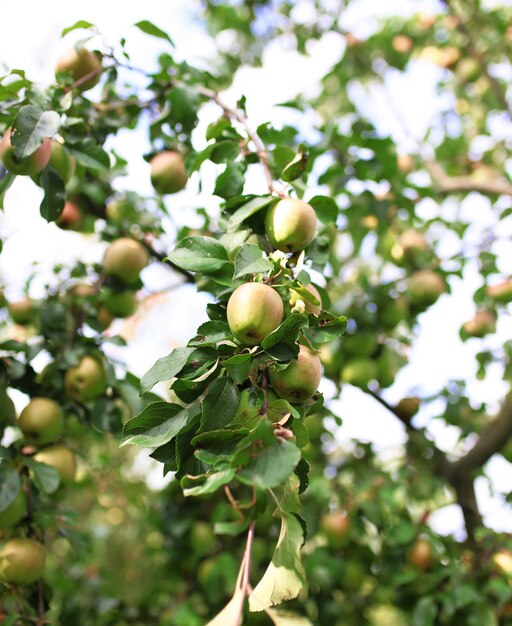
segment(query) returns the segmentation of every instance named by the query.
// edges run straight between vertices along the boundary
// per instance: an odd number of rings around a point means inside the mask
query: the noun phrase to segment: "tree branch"
[[[469,176],[448,176],[437,162],[430,160],[424,163],[425,167],[432,177],[438,192],[445,194],[474,191],[484,194],[512,196],[512,185],[503,179],[483,181],[479,181],[475,180]]]

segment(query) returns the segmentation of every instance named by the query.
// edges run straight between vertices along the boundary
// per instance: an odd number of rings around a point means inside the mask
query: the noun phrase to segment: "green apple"
[[[137,298],[135,292],[129,290],[117,291],[109,290],[104,293],[103,303],[105,308],[113,317],[124,318],[131,316],[135,311],[137,307]]]
[[[486,288],[486,292],[488,296],[497,302],[503,303],[507,303],[512,302],[512,279],[508,279],[498,284],[491,285]]]
[[[407,318],[409,312],[409,308],[406,299],[400,296],[395,298],[391,298],[385,301],[382,305],[378,307],[378,316],[383,328],[388,329],[393,329],[403,320]]]
[[[260,417],[260,411],[264,403],[263,394],[261,397],[249,389],[244,389],[241,393],[239,403],[233,422],[235,424],[242,424],[246,425],[256,419]],[[268,400],[269,404],[278,399],[277,395],[271,390],[268,390]]]
[[[0,142],[0,156],[3,166],[11,173],[17,175],[22,175],[33,176],[43,170],[49,162],[51,154],[51,140],[48,138],[44,138],[40,146],[31,154],[27,157],[21,160],[16,158],[14,154],[14,148],[11,142],[11,128],[7,128]]]
[[[359,357],[369,357],[376,351],[378,344],[375,333],[363,331],[352,335],[345,335],[342,340],[342,347],[344,351],[351,355]]]
[[[252,346],[259,345],[265,337],[279,326],[282,320],[284,312],[283,301],[277,292],[271,287],[262,283],[245,283],[237,288],[230,297],[227,306],[227,318],[230,329],[236,339],[245,345]]]
[[[53,441],[63,432],[64,420],[63,413],[60,407],[54,400],[44,397],[34,397],[29,403],[21,412],[17,420],[17,425],[22,431],[27,442],[34,445],[43,445]]]
[[[400,400],[394,408],[395,412],[402,418],[408,420],[412,418],[418,411],[421,403],[421,399],[416,396],[412,396],[408,397],[405,397]]]
[[[486,310],[480,310],[475,313],[474,317],[463,324],[462,330],[461,334],[470,337],[481,338],[490,333],[494,333],[496,329],[496,316],[492,311]]]
[[[501,573],[506,575],[512,578],[512,551],[506,548],[502,548],[492,555],[492,563],[495,568]]]
[[[341,369],[340,378],[345,382],[362,388],[366,388],[370,381],[377,379],[378,375],[378,367],[376,361],[366,357],[358,357],[353,359],[352,359]]]
[[[77,283],[67,290],[67,292],[71,297],[76,298],[90,298],[95,296],[97,292],[96,288],[92,285],[85,283]]]
[[[309,284],[304,288],[311,293],[318,302],[318,304],[315,304],[306,299],[302,299],[300,294],[296,291],[292,289],[290,291],[291,293],[289,302],[292,309],[296,305],[298,301],[302,301],[304,303],[304,307],[305,311],[312,314],[316,316],[320,315],[322,308],[322,299],[320,294],[317,288],[313,284]]]
[[[0,512],[0,529],[9,528],[17,524],[21,519],[27,515],[28,511],[26,494],[21,488],[13,501],[5,510]]]
[[[425,539],[418,539],[412,547],[408,555],[408,559],[409,563],[418,569],[425,571],[431,567],[433,560],[433,553],[432,546],[429,540]]]
[[[37,310],[34,301],[26,297],[25,299],[8,303],[8,308],[12,321],[17,324],[24,325],[32,323],[34,321],[37,314]]]
[[[360,590],[364,582],[366,574],[366,570],[360,562],[355,560],[349,560],[344,562],[341,572],[341,585],[342,589],[352,592],[356,592]]]
[[[66,201],[62,211],[56,222],[59,227],[65,230],[80,230],[83,219],[82,212],[79,206],[73,202],[69,201]]]
[[[120,238],[111,243],[105,252],[103,262],[105,273],[110,276],[114,276],[128,284],[134,284],[139,278],[140,271],[149,263],[149,255],[147,250],[141,243],[129,238]]]
[[[267,236],[273,247],[286,252],[298,252],[306,248],[312,241],[315,235],[317,223],[317,217],[313,208],[302,200],[291,198],[286,198],[279,201],[268,209],[265,222]]]
[[[350,540],[351,523],[348,516],[345,512],[335,511],[322,516],[320,523],[320,529],[325,536],[330,547],[334,549],[340,549],[346,546]]]
[[[293,403],[299,403],[304,402],[315,394],[321,381],[322,373],[322,366],[319,358],[316,352],[305,346],[300,345],[297,359],[292,360],[285,369],[277,369],[271,366],[268,371],[270,383],[275,391],[280,397]]]
[[[103,394],[107,388],[107,382],[106,373],[103,364],[97,359],[91,356],[85,356],[80,361],[78,365],[67,370],[64,379],[64,384],[67,396],[72,399],[81,402],[87,402]]]
[[[443,278],[437,273],[431,270],[426,269],[424,270],[419,270],[413,273],[410,278],[408,289],[409,296],[412,303],[419,306],[430,306],[438,299],[440,295],[446,291],[446,284]]]
[[[377,380],[378,380],[380,386],[384,388],[392,385],[401,367],[405,361],[396,351],[385,346],[376,361],[378,372]]]
[[[52,467],[58,471],[63,484],[69,484],[73,482],[75,478],[77,466],[75,455],[68,449],[61,445],[54,445],[43,449],[34,455],[34,460]]]
[[[28,585],[33,583],[41,577],[44,571],[45,559],[45,550],[41,544],[28,538],[19,537],[7,540],[0,549],[0,580],[11,584],[20,585]]]
[[[182,190],[187,185],[188,179],[183,158],[179,152],[175,151],[165,151],[154,156],[150,162],[150,173],[151,181],[156,191],[161,195],[172,194]]]
[[[429,249],[429,245],[424,235],[418,231],[412,230],[408,230],[401,234],[397,242],[391,250],[391,256],[396,263],[401,264],[407,261],[414,261],[423,252]]]
[[[196,554],[203,556],[211,551],[215,542],[215,535],[211,526],[209,523],[201,521],[195,521],[191,529],[190,538],[191,547]]]
[[[325,375],[331,378],[338,378],[343,362],[344,357],[343,356],[341,340],[340,339],[336,339],[322,344],[319,349],[319,356],[324,369]]]
[[[66,73],[71,75],[72,79],[76,82],[89,75],[95,73],[90,78],[82,83],[77,87],[79,91],[84,91],[92,88],[100,81],[100,74],[101,62],[98,56],[84,47],[73,47],[64,52],[58,59],[55,69],[55,74]]]
[[[66,185],[68,183],[74,174],[76,166],[76,159],[68,153],[64,147],[63,144],[54,140],[51,143],[51,154],[49,162],[50,167],[56,172]]]

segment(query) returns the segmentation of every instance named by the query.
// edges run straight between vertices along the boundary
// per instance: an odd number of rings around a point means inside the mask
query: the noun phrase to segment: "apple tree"
[[[492,484],[491,460],[511,470],[512,405],[509,395],[512,343],[502,340],[510,321],[512,275],[506,244],[510,226],[509,134],[510,10],[443,1],[436,15],[385,16],[358,32],[350,31],[350,12],[358,2],[204,2],[203,16],[214,37],[231,33],[208,69],[179,60],[171,34],[145,19],[134,26],[163,45],[154,70],[133,65],[125,40],[106,43],[93,23],[80,21],[62,31],[72,44],[55,63],[55,82],[43,87],[19,68],[5,73],[0,82],[0,204],[8,205],[17,178],[28,177],[40,188],[40,215],[60,229],[78,232],[103,247],[101,262],[58,265],[44,282],[44,297],[35,297],[38,267],[22,288],[24,299],[4,295],[0,368],[0,427],[5,434],[0,449],[0,623],[200,626],[393,624],[497,626],[509,623],[512,612],[512,541],[484,510],[474,485]],[[127,340],[109,330],[115,319],[133,318],[145,293],[144,268],[158,264],[188,285],[210,295],[201,326],[179,346],[166,351],[140,379],[111,353]],[[260,66],[277,40],[305,57],[318,45],[336,41],[340,48],[314,91],[279,104],[290,112],[290,121],[254,124],[243,92],[234,103],[223,95],[243,67]],[[416,356],[413,350],[430,324],[443,326],[442,304],[466,307],[456,338],[474,369],[455,372],[434,389],[414,379],[408,393],[396,392]],[[435,69],[436,109],[423,134],[411,129],[394,98],[393,80],[416,80],[426,68]],[[133,190],[117,191],[128,164],[115,147],[120,130],[138,131],[144,121],[152,148],[143,156],[155,194],[146,198]],[[350,419],[344,397],[357,388],[361,414],[378,433],[383,415],[400,423],[404,435],[391,459],[381,453],[372,432],[348,444],[340,438]],[[173,481],[156,494],[128,475],[137,448],[147,448]],[[457,532],[443,534],[432,518],[451,504],[457,507],[463,522]],[[215,197],[215,208],[179,206],[183,189]],[[485,397],[474,389],[499,376],[502,397]],[[120,536],[104,540],[98,504]],[[387,129],[370,104],[378,99],[393,121]],[[188,225],[175,227],[174,211],[189,211]],[[217,111],[211,123],[202,124],[207,106]],[[503,508],[509,495],[492,486]],[[456,446],[449,450],[444,441],[456,432]],[[25,399],[18,416],[12,399]],[[471,306],[460,294],[470,286]],[[439,344],[438,359],[448,358]]]

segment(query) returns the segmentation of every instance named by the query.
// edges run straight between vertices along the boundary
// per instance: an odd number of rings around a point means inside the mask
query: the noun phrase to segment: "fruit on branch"
[[[294,290],[290,290],[291,294],[289,302],[291,307],[293,308],[299,300],[303,301],[305,306],[305,311],[312,314],[316,316],[320,315],[322,308],[322,301],[321,296],[317,288],[312,284],[310,284],[305,287],[314,297],[318,301],[318,305],[305,299],[302,299],[300,294]]]
[[[115,318],[107,309],[103,304],[98,307],[97,317],[97,321],[102,329],[107,329],[111,324]]]
[[[40,463],[43,463],[57,470],[60,476],[61,482],[64,484],[69,484],[73,482],[75,478],[77,466],[75,455],[65,447],[61,445],[53,445],[55,446],[50,446],[40,451],[33,456],[34,460]]]
[[[356,592],[360,590],[365,580],[366,571],[362,564],[358,561],[350,560],[349,561],[345,561],[341,570],[340,581],[340,585],[342,589],[352,592]]]
[[[338,339],[322,344],[319,349],[319,357],[323,366],[324,370],[326,376],[335,378],[339,377],[340,372],[343,362],[343,356],[341,340]]]
[[[413,273],[410,278],[408,287],[408,291],[411,302],[416,305],[423,306],[429,306],[435,302],[442,293],[446,292],[446,284],[443,278],[437,273],[431,270],[426,269],[424,270],[419,270]]]
[[[140,243],[130,238],[120,238],[111,243],[105,252],[103,262],[104,270],[107,275],[117,277],[123,282],[129,284],[134,284],[139,278],[140,271],[149,263],[149,254],[145,247]]]
[[[358,357],[365,357],[370,356],[377,350],[378,343],[374,332],[362,332],[357,332],[352,335],[345,335],[342,340],[342,347],[343,351]]]
[[[411,396],[409,397],[405,397],[400,400],[394,408],[396,414],[402,419],[409,420],[418,412],[421,402],[420,398],[416,396]]]
[[[399,154],[397,157],[397,167],[402,173],[407,174],[414,170],[415,165],[415,161],[413,157],[409,154]]]
[[[493,554],[491,560],[494,567],[500,572],[505,575],[512,576],[512,551],[508,549],[504,548]]]
[[[215,536],[211,526],[209,523],[201,521],[196,521],[191,528],[190,537],[190,541],[192,548],[196,554],[203,556],[206,554],[210,553],[215,542]]]
[[[11,584],[22,585],[28,585],[33,583],[41,577],[44,571],[45,557],[45,550],[41,544],[31,539],[19,537],[8,540],[0,549],[0,580]]]
[[[275,289],[262,283],[246,283],[236,288],[230,297],[227,306],[227,320],[233,336],[243,344],[249,346],[259,345],[265,337],[279,326],[282,320],[284,312],[283,301]]]
[[[11,128],[8,128],[4,134],[0,142],[0,155],[3,166],[12,174],[21,175],[33,176],[43,170],[49,162],[51,154],[51,140],[48,138],[44,138],[40,146],[29,156],[21,160],[16,158],[14,154],[14,147],[11,142]]]
[[[68,153],[60,142],[53,140],[51,143],[51,154],[49,162],[50,167],[58,174],[65,184],[67,184],[74,174],[76,166],[75,158],[68,154]]]
[[[379,320],[383,328],[388,329],[393,329],[403,320],[407,318],[409,311],[408,305],[406,299],[402,297],[398,297],[394,298],[391,298],[378,307],[378,314]]]
[[[77,283],[68,289],[67,293],[71,296],[75,298],[90,298],[96,296],[96,288],[92,285],[85,283]]]
[[[275,366],[271,366],[268,371],[270,383],[278,395],[282,398],[292,402],[304,402],[315,394],[321,381],[322,371],[322,366],[319,358],[316,352],[305,346],[300,345],[297,359],[292,360],[288,366],[284,369],[277,370]]]
[[[129,290],[117,291],[109,290],[104,293],[103,303],[106,311],[114,317],[121,318],[125,318],[131,316],[135,311],[137,307],[137,298],[135,292]]]
[[[85,402],[91,400],[104,393],[107,387],[107,379],[105,370],[103,365],[98,359],[91,356],[85,356],[80,361],[77,366],[70,368],[66,373],[64,379],[64,384],[67,396],[76,401]]]
[[[175,193],[184,189],[188,182],[188,178],[183,157],[179,152],[170,150],[159,153],[150,160],[150,174],[152,185],[159,194],[163,195]]]
[[[136,211],[134,204],[125,198],[116,198],[108,202],[105,211],[107,219],[112,222],[119,222],[125,219],[129,219],[133,218]]]
[[[17,324],[24,325],[29,324],[35,320],[37,312],[34,301],[26,297],[25,299],[8,303],[8,310],[13,322]]]
[[[317,217],[313,208],[302,200],[291,198],[286,198],[279,201],[267,210],[265,223],[267,236],[274,247],[285,252],[298,252],[306,248],[312,241],[315,235],[317,223]]]
[[[36,445],[43,445],[53,441],[63,432],[64,420],[63,413],[60,407],[54,400],[44,397],[34,397],[21,412],[17,421],[17,425],[22,431],[28,443]]]
[[[481,338],[490,333],[494,333],[496,329],[496,316],[492,311],[486,310],[480,310],[475,313],[474,317],[463,324],[462,330],[462,334],[470,337]]]
[[[504,303],[508,303],[512,301],[512,279],[508,279],[498,284],[491,285],[486,288],[486,292],[488,296],[497,302]]]
[[[260,411],[263,405],[263,401],[253,392],[249,389],[244,389],[241,393],[237,410],[232,423],[240,423],[245,424],[261,416]],[[276,394],[271,390],[268,390],[268,400],[269,404],[278,398]]]
[[[28,511],[26,493],[21,489],[20,489],[14,500],[4,511],[0,512],[0,529],[12,527],[18,523],[21,519],[27,515]]]
[[[56,224],[61,228],[65,230],[80,230],[82,223],[82,212],[79,206],[73,202],[69,201],[66,201],[63,208],[62,212],[56,221]]]
[[[330,547],[334,549],[340,549],[346,546],[350,540],[350,535],[351,525],[349,517],[345,512],[335,511],[322,516],[320,523],[320,528],[325,536]]]
[[[431,567],[433,560],[433,553],[432,546],[429,540],[425,539],[418,539],[414,544],[409,553],[408,558],[409,563],[420,570],[425,571]]]
[[[401,367],[407,360],[393,349],[387,346],[384,346],[376,361],[378,372],[377,379],[381,387],[388,387],[392,385]]]
[[[408,230],[401,234],[397,243],[391,248],[391,255],[394,261],[399,264],[402,264],[408,261],[412,262],[416,261],[420,254],[429,249],[429,245],[423,234],[414,230]]]
[[[352,385],[363,388],[367,388],[370,381],[377,379],[379,371],[376,361],[366,357],[359,357],[350,360],[341,370],[340,377],[343,381]]]
[[[69,74],[75,82],[79,81],[89,75],[92,76],[76,87],[80,91],[84,91],[92,88],[98,83],[100,78],[101,62],[98,56],[84,47],[73,47],[64,52],[59,58],[55,67],[55,74],[65,73]]]

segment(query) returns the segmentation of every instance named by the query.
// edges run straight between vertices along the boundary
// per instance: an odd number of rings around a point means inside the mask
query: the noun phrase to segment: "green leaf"
[[[238,354],[223,361],[222,365],[225,367],[229,374],[236,384],[240,384],[247,379],[252,361],[252,355],[246,353],[244,354]]]
[[[44,196],[40,206],[40,215],[48,222],[56,221],[61,214],[65,203],[66,197],[65,186],[63,181],[57,173],[50,167],[46,167],[43,171],[41,175],[40,183],[44,190]]]
[[[270,618],[276,626],[313,626],[312,622],[311,622],[305,617],[294,614],[287,611],[277,610],[271,609],[267,609],[266,613]]]
[[[111,165],[109,155],[104,151],[102,147],[98,145],[91,140],[85,140],[79,144],[79,147],[67,144],[67,151],[76,158],[77,162],[90,169],[103,170],[109,169]]]
[[[146,407],[136,416],[124,425],[121,440],[121,446],[128,445],[138,445],[142,447],[160,447],[178,435],[198,412],[199,408],[195,406],[187,408],[177,404],[158,401],[150,404]]]
[[[230,263],[226,250],[216,239],[204,236],[198,236],[196,237],[188,237],[180,241],[168,257],[170,261],[183,269],[205,273],[210,273],[215,272],[223,268],[226,264]]]
[[[60,484],[60,475],[57,469],[46,464],[37,462],[33,459],[26,459],[26,465],[32,470],[35,484],[38,490],[44,493],[49,494],[54,493],[58,488]]]
[[[301,457],[300,451],[294,443],[276,439],[273,444],[263,449],[257,457],[236,474],[241,482],[264,489],[273,488],[283,484],[290,476],[299,462]]]
[[[272,560],[263,577],[253,591],[249,598],[249,607],[251,612],[261,611],[280,603],[297,597],[305,581],[305,574],[300,558],[300,551],[304,541],[304,530],[302,524],[294,513],[283,511],[280,535]]]
[[[62,30],[61,37],[63,37],[70,32],[71,32],[78,29],[85,29],[96,28],[95,25],[87,21],[83,20],[79,20],[76,22],[71,26],[67,27]]]
[[[41,145],[43,139],[54,136],[60,128],[60,117],[58,113],[54,111],[44,111],[35,105],[26,105],[20,109],[13,122],[12,127],[11,141],[14,148],[14,156],[21,160],[26,158],[35,152]]]
[[[317,195],[307,202],[314,208],[314,209],[320,221],[325,224],[336,223],[339,210],[335,200],[331,197]]]
[[[240,248],[234,260],[234,273],[233,278],[234,280],[248,274],[266,273],[272,270],[273,266],[272,262],[265,258],[263,251],[255,244],[243,244]]]
[[[201,431],[210,430],[215,430],[221,428],[230,422],[234,417],[238,408],[239,398],[239,393],[237,388],[228,377],[224,377],[215,380],[210,386],[203,402],[201,422]]]
[[[14,501],[21,487],[21,483],[19,475],[15,470],[2,465],[0,468],[0,512],[5,511]]]
[[[181,347],[175,349],[168,355],[157,360],[147,373],[141,378],[141,395],[153,388],[153,386],[159,382],[174,378],[183,368],[186,364],[190,355],[194,352],[194,349],[189,347]]]
[[[146,34],[165,40],[171,44],[174,48],[174,43],[168,34],[148,20],[142,20],[133,25]]]
[[[308,325],[308,319],[306,315],[294,313],[285,319],[285,320],[276,330],[271,333],[262,341],[261,346],[264,350],[270,348],[279,342],[294,343],[297,339],[302,329]]]
[[[418,601],[412,614],[411,626],[433,626],[438,610],[435,600],[430,596],[425,596]]]
[[[220,342],[232,338],[232,334],[227,323],[219,320],[205,322],[198,328],[196,337],[189,341],[189,346],[212,345],[216,345]]]
[[[214,190],[214,194],[225,199],[242,194],[245,181],[244,172],[245,174],[245,167],[240,163],[233,163],[227,165],[224,171],[218,176]]]
[[[304,335],[312,344],[319,345],[331,341],[336,338],[341,336],[345,333],[347,326],[347,318],[344,316],[337,317],[327,313],[323,312],[321,317],[311,321],[312,325],[304,330]]]
[[[301,144],[295,157],[281,172],[280,177],[283,181],[290,182],[300,177],[305,171],[308,163],[309,151],[307,147]]]
[[[0,166],[0,209],[3,209],[4,203],[5,194],[10,187],[14,181],[17,176],[7,171]]]
[[[269,205],[274,199],[272,196],[260,196],[251,199],[236,210],[230,218],[228,225],[228,229],[231,230],[236,228],[248,218]]]
[[[225,485],[230,483],[234,477],[235,473],[235,470],[231,468],[227,468],[218,472],[196,476],[186,476],[181,480],[184,496],[194,496],[205,495],[213,493]]]

